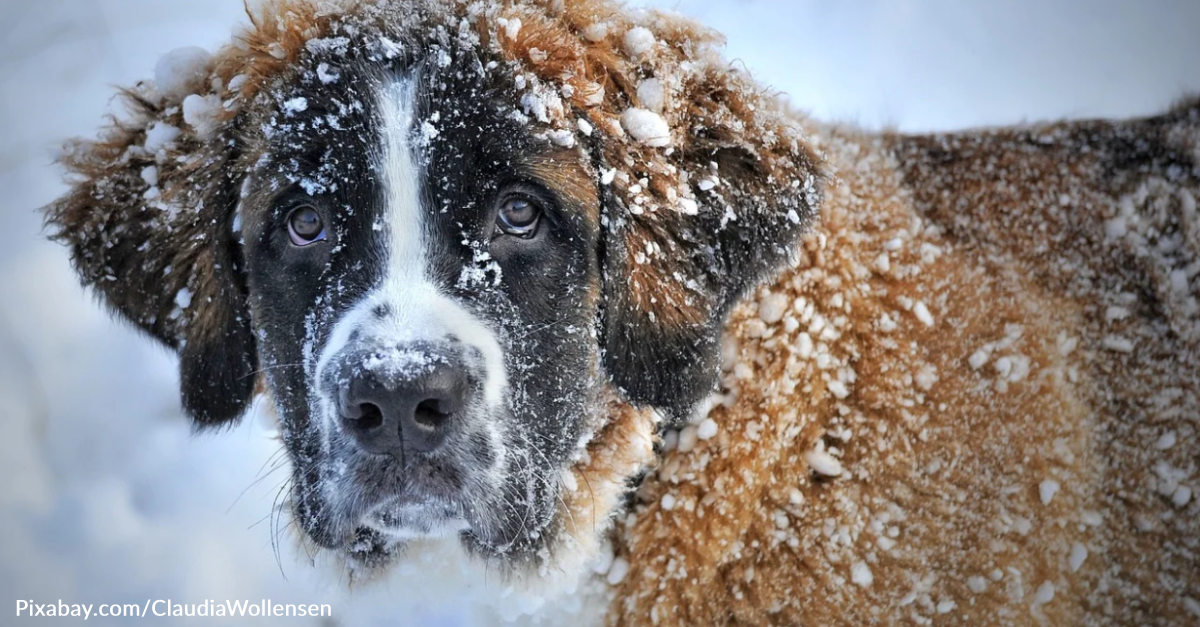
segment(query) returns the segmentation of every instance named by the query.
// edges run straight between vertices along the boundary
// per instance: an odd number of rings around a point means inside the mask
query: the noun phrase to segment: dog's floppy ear
[[[716,76],[682,95],[689,108],[671,129],[673,150],[657,152],[641,149],[629,165],[631,155],[623,150],[604,152],[612,181],[604,192],[603,311],[604,364],[610,376],[632,402],[657,407],[673,421],[684,419],[715,386],[719,371],[719,338],[731,309],[746,293],[771,276],[789,259],[814,215],[820,192],[819,162],[788,126],[763,127],[766,102],[746,103],[746,94],[730,91],[727,77]]]
[[[721,37],[679,16],[649,11],[626,11],[619,4],[599,0],[553,3],[546,9],[510,7],[486,39],[523,71],[525,112],[554,127],[552,137],[561,142],[579,132],[590,149],[601,195],[603,302],[601,329],[605,369],[629,401],[661,409],[678,421],[714,388],[718,374],[718,339],[731,309],[747,291],[770,276],[797,248],[799,239],[816,212],[824,176],[820,159],[808,146],[796,118],[752,80],[720,58]]]
[[[238,246],[232,229],[241,186],[234,116],[212,92],[221,89],[221,80],[211,78],[206,57],[201,51],[186,52],[166,62],[177,64],[170,84],[140,85],[121,94],[132,115],[112,122],[98,140],[69,143],[60,160],[71,174],[71,191],[44,209],[54,238],[70,246],[73,264],[84,283],[94,288],[104,302],[123,317],[179,354],[183,406],[200,427],[219,425],[240,417],[250,402],[255,384],[256,355]]]
[[[772,95],[720,57],[721,37],[677,16],[651,12],[628,15],[598,11],[598,3],[567,4],[564,20],[578,36],[571,103],[598,131],[592,141],[593,159],[600,177],[603,236],[603,320],[604,365],[610,377],[632,403],[656,407],[675,420],[684,419],[714,387],[718,376],[720,336],[731,309],[750,290],[771,277],[798,249],[799,239],[814,218],[824,178],[822,161],[808,145],[797,118]],[[562,37],[546,42],[548,29],[538,28],[517,45],[553,51],[544,65],[563,55]]]

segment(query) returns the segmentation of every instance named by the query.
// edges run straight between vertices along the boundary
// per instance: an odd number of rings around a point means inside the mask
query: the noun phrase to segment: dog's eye
[[[536,232],[542,212],[541,208],[534,200],[520,196],[514,196],[504,199],[497,214],[497,228],[500,233],[526,238],[532,237]]]
[[[303,205],[292,210],[287,219],[288,232],[292,243],[297,246],[305,246],[326,239],[326,234],[321,216],[312,206]]]

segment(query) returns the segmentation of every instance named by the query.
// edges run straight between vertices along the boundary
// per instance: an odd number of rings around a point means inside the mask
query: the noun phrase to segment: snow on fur
[[[229,288],[232,269],[211,229],[236,230],[240,219],[226,209],[236,204],[241,175],[254,169],[261,154],[240,125],[251,113],[276,112],[257,132],[286,134],[290,118],[310,105],[285,91],[298,78],[336,85],[338,69],[310,62],[314,55],[359,55],[385,63],[419,46],[433,63],[446,63],[451,52],[495,59],[485,69],[517,87],[512,113],[548,142],[578,150],[612,198],[603,217],[605,227],[629,257],[617,271],[630,276],[629,315],[643,325],[699,326],[725,314],[729,305],[696,297],[698,285],[726,285],[734,275],[753,282],[790,253],[796,238],[814,215],[823,176],[819,158],[808,148],[798,123],[769,95],[719,57],[720,37],[681,18],[653,12],[626,13],[620,5],[601,0],[560,3],[418,0],[389,3],[267,1],[232,44],[213,54],[186,48],[167,55],[156,69],[155,79],[125,92],[129,113],[95,141],[79,141],[64,152],[62,162],[80,178],[69,194],[46,209],[57,238],[71,245],[76,269],[115,307],[156,338],[183,353],[229,344],[227,318],[247,316],[244,298]],[[656,416],[614,400],[562,481],[588,488],[564,494],[560,516],[567,524],[567,534],[524,584],[531,591],[574,588],[585,563],[596,555],[630,478],[651,462]],[[674,234],[689,229],[736,232],[744,227],[747,236],[730,238],[734,246],[768,235],[782,243],[757,256],[730,249],[719,266],[680,250]],[[298,183],[315,194],[336,184],[332,171]],[[236,400],[253,378],[218,382],[240,391],[220,393]],[[233,404],[217,415],[193,415],[202,423],[245,410]],[[731,304],[745,288],[734,286],[714,296]],[[703,439],[718,435],[715,422],[704,424]],[[325,122],[336,129],[343,121],[334,113]],[[454,32],[454,46],[443,43]]]
[[[132,113],[97,141],[75,144],[62,161],[85,181],[47,209],[83,277],[144,329],[180,350],[215,341],[216,317],[239,315],[238,302],[223,290],[206,228],[233,223],[212,194],[230,194],[230,174],[251,170],[257,155],[226,152],[240,140],[231,125],[243,111],[268,101],[285,113],[307,103],[275,99],[312,53],[368,44],[380,59],[398,58],[415,41],[436,56],[446,38],[496,58],[521,92],[512,110],[553,144],[595,151],[596,181],[617,200],[604,225],[624,238],[634,306],[653,324],[685,327],[710,313],[690,287],[713,278],[712,269],[676,251],[677,235],[698,223],[721,230],[763,218],[759,237],[812,224],[826,167],[809,145],[818,136],[840,178],[824,206],[823,219],[787,271],[762,293],[743,299],[727,329],[720,401],[677,435],[639,488],[633,509],[613,526],[611,556],[602,547],[629,478],[652,463],[657,418],[615,399],[563,484],[589,487],[565,495],[575,559],[599,558],[612,624],[751,624],[925,621],[947,613],[964,622],[1068,622],[1082,615],[1133,623],[1166,616],[1187,620],[1198,604],[1178,591],[1197,589],[1195,480],[1200,449],[1197,280],[1196,160],[1200,160],[1200,105],[1193,103],[1146,127],[1051,127],[935,138],[886,140],[803,123],[719,57],[719,36],[679,18],[596,0],[554,2],[417,0],[387,4],[270,1],[235,42],[209,58],[195,51],[174,53],[156,69],[156,83],[128,92]],[[1129,169],[1119,148],[1152,136],[1167,151]],[[317,66],[312,79],[334,84],[337,71]],[[1035,193],[1033,207],[1013,190]],[[130,247],[147,253],[127,263]],[[129,285],[158,285],[152,294]]]
[[[722,401],[706,414],[722,426],[718,437],[703,443],[682,431],[638,492],[638,502],[619,528],[617,554],[642,567],[643,577],[622,582],[615,624],[748,624],[1138,624],[1144,622],[1185,625],[1194,619],[1194,598],[1177,593],[1200,586],[1194,489],[1200,474],[1200,351],[1196,336],[1200,315],[1189,303],[1200,294],[1200,232],[1192,201],[1200,189],[1200,101],[1193,100],[1160,117],[1122,122],[1078,122],[925,137],[878,137],[839,127],[812,127],[838,177],[796,265],[735,310],[723,347]],[[1108,347],[1114,334],[1128,339],[1131,350],[1115,354]]]
[[[190,47],[166,55],[155,71],[156,82],[128,92],[132,114],[100,141],[79,143],[64,155],[64,164],[101,185],[121,191],[106,200],[111,209],[133,210],[151,200],[125,197],[147,192],[128,176],[130,165],[146,166],[143,155],[158,163],[161,197],[149,205],[162,210],[175,233],[193,233],[207,224],[196,211],[177,211],[178,207],[202,207],[201,194],[185,194],[185,186],[193,190],[197,169],[216,176],[222,163],[228,122],[289,79],[312,51],[344,52],[352,41],[377,51],[382,61],[400,55],[403,40],[436,49],[445,32],[459,32],[457,45],[500,57],[522,92],[514,106],[556,146],[592,146],[603,136],[598,177],[616,196],[624,212],[606,216],[606,226],[622,233],[629,251],[651,251],[629,269],[634,286],[656,285],[660,297],[649,301],[650,290],[635,289],[633,305],[655,320],[700,320],[687,286],[710,281],[714,269],[681,256],[660,254],[674,246],[663,235],[681,230],[688,221],[711,216],[723,225],[743,214],[758,213],[783,234],[805,229],[816,211],[822,176],[820,160],[808,146],[798,123],[775,99],[720,57],[718,35],[682,18],[653,11],[628,12],[608,0],[584,0],[546,5],[530,1],[411,0],[383,5],[352,1],[270,0],[252,15],[253,23],[215,56]],[[78,188],[80,194],[51,210],[66,235],[103,215],[87,190]],[[90,279],[110,272],[95,259],[78,259]],[[145,314],[143,324],[176,336],[158,314]],[[307,105],[291,99],[279,105],[285,117]],[[311,71],[316,80],[335,81],[328,65]],[[128,153],[124,148],[144,136],[144,154]],[[236,169],[251,170],[255,156],[244,153]],[[203,282],[204,272],[178,279],[189,284]],[[163,262],[157,271],[186,266]],[[742,172],[721,173],[721,163]]]

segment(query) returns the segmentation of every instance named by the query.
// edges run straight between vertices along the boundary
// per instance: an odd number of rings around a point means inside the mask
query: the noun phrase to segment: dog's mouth
[[[360,524],[388,538],[400,541],[428,538],[451,537],[469,529],[470,525],[459,503],[425,495],[413,495],[409,494],[394,497],[372,508],[362,519]]]
[[[408,465],[402,478],[390,473],[371,476],[371,481],[328,480],[317,482],[325,486],[315,488],[296,485],[292,497],[294,518],[309,539],[323,549],[345,555],[360,564],[382,566],[403,554],[403,547],[413,542],[430,541],[460,542],[468,553],[485,555],[505,561],[521,559],[537,549],[548,538],[546,529],[552,522],[555,497],[550,486],[516,480],[484,485],[484,477],[460,477],[460,481],[451,480],[441,473],[422,472]]]
[[[425,539],[452,538],[476,534],[490,535],[486,531],[493,504],[488,496],[497,486],[491,486],[491,473],[472,465],[465,458],[455,459],[420,457],[402,460],[380,455],[368,456],[334,445],[342,455],[334,454],[298,473],[291,497],[293,516],[307,536],[319,547],[337,552],[359,552],[363,538],[371,538],[370,544],[382,547]]]
[[[292,514],[307,538],[323,549],[343,554],[365,565],[383,565],[407,543],[423,540],[460,538],[472,532],[472,526],[463,506],[455,501],[412,492],[405,492],[385,497],[372,506],[359,502],[358,512],[344,503],[333,502],[295,501]]]

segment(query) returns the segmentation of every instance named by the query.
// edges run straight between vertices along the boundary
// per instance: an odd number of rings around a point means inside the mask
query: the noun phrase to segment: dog
[[[345,565],[356,582],[384,576],[419,546],[441,546],[532,599],[512,617],[574,606],[578,622],[616,625],[1115,624],[1195,625],[1200,619],[1200,182],[1200,100],[1187,100],[1161,116],[1129,121],[1079,121],[926,136],[863,132],[799,115],[720,57],[720,36],[677,15],[627,9],[608,0],[408,0],[395,2],[271,0],[251,14],[250,25],[215,56],[192,48],[168,55],[150,80],[122,92],[131,110],[95,140],[74,142],[62,155],[72,189],[45,210],[55,238],[69,246],[77,272],[114,312],[179,354],[182,405],[200,430],[230,425],[261,395],[274,406],[293,471],[289,505],[300,541]]]

